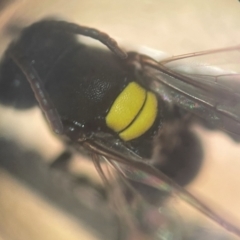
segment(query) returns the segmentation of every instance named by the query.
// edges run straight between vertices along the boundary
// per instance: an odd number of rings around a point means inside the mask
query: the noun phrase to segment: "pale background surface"
[[[19,0],[0,14],[0,25],[1,29],[9,20],[22,24],[27,24],[47,16],[54,16],[84,25],[94,27],[106,32],[112,36],[134,45],[145,45],[175,55],[191,52],[240,44],[240,2],[236,0],[136,0],[129,1],[105,0],[98,1],[90,0],[72,0],[24,1]],[[196,179],[189,187],[198,197],[210,203],[217,209],[223,208],[223,212],[240,226],[240,180],[239,176],[240,170],[240,144],[234,142],[221,132],[210,132],[196,127],[199,134],[203,140],[203,144],[206,149],[204,167]],[[2,222],[1,213],[8,214],[14,224],[24,221],[22,215],[13,216],[16,202],[10,200],[17,198],[14,194],[19,196],[18,205],[24,208],[24,203],[20,198],[26,198],[38,212],[38,216],[49,217],[52,222],[57,221],[53,228],[47,227],[37,218],[35,223],[42,227],[42,233],[52,237],[48,238],[44,235],[39,235],[31,231],[26,230],[24,237],[17,236],[9,230],[6,236],[2,236],[2,239],[66,239],[64,234],[69,234],[67,239],[95,239],[90,236],[83,237],[80,226],[76,226],[74,219],[61,213],[37,196],[26,189],[5,173],[0,171],[0,231]],[[37,148],[44,157],[53,158],[62,147],[60,143],[50,137],[48,132],[39,119],[31,127],[23,114],[19,113],[17,125],[8,128],[9,124],[14,124],[12,117],[12,111],[1,108],[0,128],[3,134],[17,139],[26,147],[33,149]],[[38,119],[42,115],[36,110],[30,110],[31,114]],[[22,224],[22,228],[26,226],[30,229],[31,221]],[[1,42],[4,47],[6,38]],[[38,207],[42,203],[45,207]],[[42,129],[39,134],[38,128]],[[10,193],[9,189],[14,189]],[[33,212],[32,218],[35,218]]]

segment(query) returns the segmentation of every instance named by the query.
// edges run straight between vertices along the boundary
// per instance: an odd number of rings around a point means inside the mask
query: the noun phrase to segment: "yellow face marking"
[[[126,87],[120,94],[114,102],[106,118],[106,123],[108,127],[112,129],[116,132],[119,132],[126,128],[133,120],[136,116],[140,110],[145,101],[146,95],[146,90],[139,85],[135,82],[130,82]]]
[[[107,126],[119,134],[119,135],[124,141],[128,141],[139,137],[145,133],[153,124],[156,118],[157,114],[158,106],[158,102],[156,97],[152,92],[147,91],[135,82],[130,82],[127,86],[120,94],[115,101],[112,106],[106,118],[106,122]]]
[[[153,124],[156,118],[157,114],[157,104],[158,104],[156,96],[152,93],[151,92],[147,92],[147,98],[145,104],[143,108],[133,123],[125,130],[118,135],[124,140],[127,141],[137,138],[146,132]]]

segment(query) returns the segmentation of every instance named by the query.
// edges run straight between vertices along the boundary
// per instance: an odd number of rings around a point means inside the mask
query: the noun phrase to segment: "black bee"
[[[230,230],[240,235],[239,230],[222,219],[179,186],[188,183],[196,174],[200,165],[201,153],[194,152],[195,162],[185,156],[179,158],[179,147],[177,143],[164,148],[162,144],[178,132],[182,138],[181,148],[191,142],[199,143],[188,130],[183,130],[182,126],[186,126],[188,121],[185,113],[192,113],[207,120],[213,125],[235,134],[240,134],[240,128],[239,95],[221,79],[211,75],[204,76],[199,74],[190,74],[183,73],[177,69],[167,67],[168,62],[173,63],[188,56],[175,57],[160,63],[147,56],[133,52],[125,53],[114,40],[104,33],[94,29],[67,22],[54,20],[43,20],[23,29],[19,37],[10,44],[3,57],[0,68],[0,100],[2,104],[22,109],[39,105],[52,130],[66,141],[77,147],[82,147],[89,152],[100,174],[105,179],[99,160],[107,160],[115,168],[119,170],[121,176],[158,189],[158,184],[153,184],[149,179],[161,180],[168,185],[168,192],[179,193],[189,199],[189,202],[201,211]],[[78,34],[96,39],[108,47],[111,51],[103,50],[85,45],[76,38]],[[178,172],[187,168],[192,170],[188,178],[182,178],[187,174]],[[195,54],[194,56],[207,55],[211,51]],[[229,48],[221,51],[230,51],[236,48]],[[175,152],[171,157],[167,157],[171,152]]]

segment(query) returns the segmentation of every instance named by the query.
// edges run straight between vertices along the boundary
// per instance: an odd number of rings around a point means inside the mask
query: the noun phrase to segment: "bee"
[[[238,74],[223,74],[216,76],[210,73],[205,75],[183,72],[175,66],[169,66],[181,60],[215,53],[236,51],[236,47],[197,53],[175,57],[159,62],[145,55],[134,52],[127,53],[120,48],[114,39],[98,30],[59,20],[46,19],[32,24],[21,31],[19,37],[11,43],[5,52],[1,62],[0,73],[0,103],[17,108],[24,109],[39,105],[52,131],[66,142],[78,149],[83,149],[89,153],[100,175],[109,187],[112,183],[107,178],[101,166],[101,162],[105,161],[118,172],[119,178],[126,182],[131,196],[135,196],[135,186],[145,186],[179,196],[204,214],[230,231],[240,236],[240,230],[223,219],[180,186],[190,181],[196,174],[200,166],[200,159],[196,165],[194,172],[189,178],[183,179],[178,176],[179,167],[174,168],[174,164],[191,165],[190,161],[184,156],[185,162],[176,162],[177,156],[169,165],[169,158],[163,160],[164,145],[170,132],[172,136],[177,132],[183,132],[181,127],[187,125],[189,113],[204,119],[214,126],[236,135],[240,135],[239,92],[227,79]],[[110,51],[87,46],[77,39],[77,35],[81,35],[96,39],[108,47]],[[147,203],[142,209],[151,209]],[[153,235],[147,230],[143,230],[145,234]],[[141,205],[146,203],[139,197]]]

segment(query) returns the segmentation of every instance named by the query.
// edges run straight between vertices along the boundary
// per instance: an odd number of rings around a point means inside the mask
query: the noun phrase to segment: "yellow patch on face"
[[[136,116],[144,103],[146,96],[146,90],[139,85],[135,82],[130,82],[126,87],[120,94],[115,101],[112,106],[106,118],[106,120],[107,126],[114,130],[115,132],[119,132],[126,128],[133,120]]]
[[[156,118],[157,112],[157,102],[158,104],[156,97],[153,93],[149,92],[147,92],[147,98],[145,103],[141,111],[135,120],[126,130],[122,131],[119,135],[122,139],[126,141],[137,138],[147,131],[153,124]]]
[[[114,102],[106,118],[106,122],[107,126],[119,134],[120,138],[127,141],[137,138],[144,134],[153,124],[156,118],[157,114],[157,108],[158,102],[156,96],[152,93],[146,90],[135,82],[130,82],[123,91],[122,91]]]

